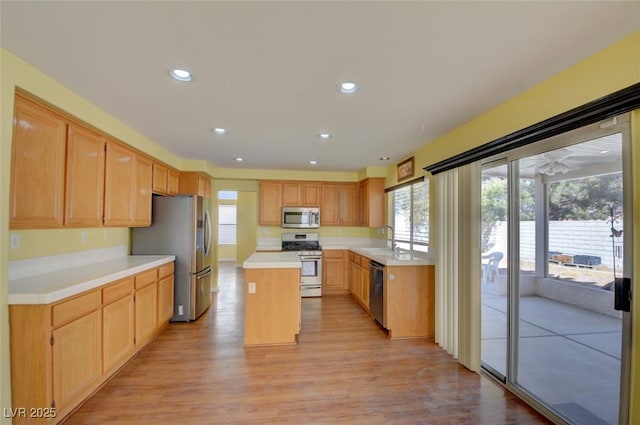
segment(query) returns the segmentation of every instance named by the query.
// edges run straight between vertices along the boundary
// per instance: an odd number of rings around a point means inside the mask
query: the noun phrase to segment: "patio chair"
[[[498,273],[499,264],[503,257],[503,252],[496,251],[482,256],[482,283],[493,282]],[[484,260],[488,260],[485,263]]]

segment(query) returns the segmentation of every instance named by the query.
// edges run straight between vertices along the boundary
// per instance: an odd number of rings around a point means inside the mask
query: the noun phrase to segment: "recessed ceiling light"
[[[215,134],[220,135],[224,135],[226,133],[226,129],[218,127],[214,128],[212,128],[211,131]]]
[[[382,157],[380,157],[379,160],[384,161],[390,160],[390,157],[384,156]]]
[[[184,82],[188,82],[193,81],[194,77],[192,73],[186,70],[180,69],[171,69],[169,72],[170,77],[178,81]]]
[[[241,157],[236,157],[233,159],[237,162],[242,162],[245,160]]]
[[[331,138],[333,136],[329,133],[319,133],[318,137],[323,140],[327,140]]]
[[[605,154],[609,152],[608,150],[603,150],[599,152],[601,153],[599,154]]]
[[[310,160],[309,163],[311,165],[317,165],[318,163],[318,161],[314,160]]]
[[[358,85],[354,82],[350,81],[346,81],[337,85],[336,89],[341,93],[347,94],[351,94],[356,92],[358,89]]]

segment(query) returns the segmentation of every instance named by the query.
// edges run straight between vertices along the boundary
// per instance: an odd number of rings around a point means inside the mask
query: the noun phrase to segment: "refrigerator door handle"
[[[199,280],[211,275],[213,271],[213,270],[209,265],[209,269],[204,273],[196,276],[196,280]]]
[[[205,257],[209,255],[210,248],[212,235],[211,232],[211,221],[209,211],[205,209],[204,216],[204,253]]]

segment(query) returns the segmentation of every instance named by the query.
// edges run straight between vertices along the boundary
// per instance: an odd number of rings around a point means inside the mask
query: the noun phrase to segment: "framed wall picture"
[[[397,181],[401,181],[414,176],[414,157],[411,157],[397,164]]]

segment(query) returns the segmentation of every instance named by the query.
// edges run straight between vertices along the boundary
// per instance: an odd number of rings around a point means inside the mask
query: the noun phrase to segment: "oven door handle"
[[[320,256],[312,256],[314,257],[308,256],[300,256],[301,261],[317,260],[321,260],[323,258]]]

